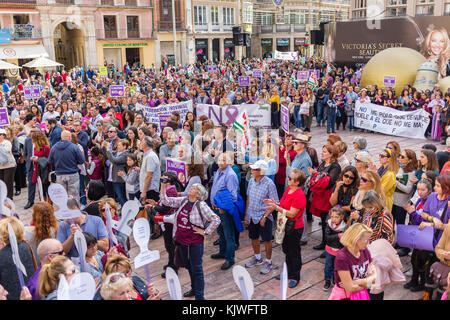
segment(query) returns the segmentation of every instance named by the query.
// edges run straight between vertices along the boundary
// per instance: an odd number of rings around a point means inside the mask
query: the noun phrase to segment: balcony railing
[[[261,26],[261,33],[273,33],[273,25],[263,25],[265,26]]]
[[[139,30],[127,30],[127,34],[128,38],[140,38]]]
[[[104,6],[114,6],[114,0],[101,0],[101,5]]]
[[[276,31],[279,32],[290,32],[291,30],[291,25],[287,24],[279,24],[281,25],[276,25]]]
[[[117,29],[114,31],[107,31],[103,29],[97,29],[95,30],[96,34],[96,39],[99,40],[121,39],[142,39],[143,37],[139,30]]]
[[[0,0],[0,4],[19,4],[32,5],[36,5],[37,0]]]
[[[171,31],[173,30],[173,26],[172,21],[159,21],[158,24],[158,30],[161,31]],[[176,29],[179,30],[185,30],[185,22],[182,20],[177,20],[176,23]]]
[[[133,6],[133,7],[137,6],[137,0],[125,0],[125,6]]]
[[[196,24],[195,26],[194,24],[195,30],[196,32],[203,31],[208,31],[208,24],[200,25]]]
[[[55,0],[55,3],[58,4],[64,4],[73,5],[75,4],[75,0]]]
[[[18,41],[20,40],[41,39],[42,37],[42,33],[41,28],[30,24],[15,24],[10,26],[11,41],[12,40]]]

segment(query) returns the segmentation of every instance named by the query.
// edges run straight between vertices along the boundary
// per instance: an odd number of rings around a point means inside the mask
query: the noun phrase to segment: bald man
[[[27,286],[32,296],[32,300],[40,300],[39,290],[38,286],[39,282],[39,274],[43,265],[49,264],[56,256],[64,254],[63,246],[59,240],[55,239],[44,239],[39,245],[37,249],[37,253],[41,264],[35,272],[30,278]]]
[[[64,130],[61,134],[61,140],[52,147],[49,156],[49,163],[53,165],[54,170],[56,174],[56,182],[62,185],[66,190],[68,194],[78,201],[79,201],[79,188],[80,184],[79,177],[79,169],[77,165],[84,164],[84,157],[79,147],[71,142],[71,132]]]

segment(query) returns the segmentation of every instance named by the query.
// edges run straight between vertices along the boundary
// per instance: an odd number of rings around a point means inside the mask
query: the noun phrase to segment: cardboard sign
[[[383,81],[383,86],[386,87],[395,87],[396,83],[396,76],[384,76]]]
[[[106,202],[105,205],[105,213],[107,225],[107,229],[109,237],[109,243],[110,249],[113,245],[114,242],[114,244],[118,244],[118,242],[112,230],[112,218],[110,208],[108,202]]]
[[[48,189],[48,194],[51,200],[58,206],[59,210],[54,213],[56,218],[59,220],[73,219],[78,217],[82,215],[81,210],[76,210],[68,209],[67,205],[68,197],[67,192],[61,184],[55,183],[51,183]]]
[[[262,70],[260,69],[254,69],[252,75],[253,77],[257,77],[262,78]]]
[[[61,275],[58,285],[57,296],[57,300],[72,300],[70,299],[69,288],[69,284],[66,279],[64,275]]]
[[[137,90],[137,89],[134,85],[133,87],[129,87],[131,97],[132,96],[134,96],[136,94]]]
[[[166,281],[171,300],[182,300],[182,294],[181,287],[177,273],[170,267],[167,267],[166,271]]]
[[[10,124],[7,108],[0,108],[0,127],[6,126]]]
[[[42,181],[39,175],[37,178],[37,184],[38,188],[39,198],[40,201],[44,201],[43,188]]]
[[[254,284],[249,273],[248,272],[243,266],[238,265],[234,267],[233,266],[232,274],[233,272],[233,277],[236,284],[241,292],[243,301],[244,300],[251,300],[252,296],[254,292]]]
[[[166,171],[172,171],[176,173],[179,181],[183,184],[186,183],[187,179],[187,173],[186,162],[171,158],[166,158]]]
[[[434,251],[433,240],[434,228],[430,226],[423,229],[419,230],[417,225],[407,225],[397,224],[397,242],[400,247],[404,247],[408,248],[424,250],[430,251]]]
[[[283,269],[280,276],[280,299],[282,300],[286,300],[287,296],[288,278],[286,261],[283,264]]]
[[[90,273],[82,272],[77,274],[70,280],[69,285],[69,294],[70,300],[93,300],[95,293],[96,285],[95,281],[93,277]]]
[[[308,78],[309,80],[309,75],[308,71],[298,71],[296,77],[296,79],[300,82],[307,82]]]
[[[238,79],[239,86],[249,86],[250,84],[250,77],[248,76],[240,76]]]
[[[217,71],[217,65],[208,65],[208,69],[207,67],[208,73],[216,73]]]
[[[134,263],[136,268],[144,266],[146,274],[147,282],[151,284],[151,278],[149,269],[148,264],[152,262],[160,259],[160,254],[158,250],[154,250],[152,251],[148,249],[148,244],[150,237],[150,227],[147,219],[143,218],[138,218],[135,222],[133,226],[133,234],[134,238],[140,249],[140,253],[135,257]]]
[[[27,100],[34,99],[39,99],[41,96],[40,86],[38,85],[34,85],[30,86],[25,86],[24,89],[24,95]]]
[[[108,76],[108,72],[107,67],[99,67],[99,74],[101,78],[106,78]]]
[[[17,270],[18,275],[21,288],[25,286],[23,275],[27,276],[26,270],[22,262],[21,262],[18,250],[18,246],[16,236],[14,230],[11,225],[12,224],[8,223],[8,227],[9,237],[12,254],[12,258]]]
[[[0,215],[3,215],[10,216],[10,211],[8,207],[4,206],[5,201],[7,198],[7,187],[4,181],[2,180],[0,180]]]
[[[123,206],[121,210],[121,219],[118,221],[113,220],[113,228],[118,231],[128,236],[132,233],[132,226],[134,222],[134,218],[135,218],[139,211],[139,203],[136,198],[135,200],[128,200]]]
[[[86,262],[85,260],[87,249],[87,245],[85,237],[81,231],[77,230],[74,235],[74,243],[76,248],[79,255],[79,264],[81,272],[86,272],[87,268]]]
[[[282,129],[286,132],[284,133],[289,134],[289,109],[285,106],[282,105],[280,109],[281,113],[281,121]]]
[[[124,93],[125,89],[124,90],[124,85],[111,85],[109,88],[110,97],[124,97]]]

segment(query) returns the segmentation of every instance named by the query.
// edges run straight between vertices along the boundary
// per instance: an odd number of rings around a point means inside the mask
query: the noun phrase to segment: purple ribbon
[[[225,108],[225,115],[227,116],[228,120],[226,124],[226,125],[230,126],[235,123],[236,118],[239,114],[239,109],[235,106],[229,106]]]

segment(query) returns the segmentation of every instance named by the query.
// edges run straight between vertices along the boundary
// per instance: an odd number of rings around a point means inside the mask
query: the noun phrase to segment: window
[[[218,25],[219,23],[219,8],[214,6],[210,8],[211,10],[211,23],[214,25]]]
[[[262,13],[261,16],[261,24],[262,26],[267,25],[273,25],[273,14],[269,13]]]
[[[29,15],[14,15],[13,18],[14,24],[29,24]]]
[[[434,6],[432,5],[427,5],[423,6],[417,6],[416,9],[416,15],[433,15],[434,13]]]
[[[405,0],[390,0],[389,3],[390,6],[401,5],[406,5],[407,3],[407,1]]]
[[[128,37],[131,38],[139,38],[139,21],[138,16],[127,16],[127,29]]]
[[[223,10],[223,24],[226,25],[234,25],[234,8],[230,8],[224,7]]]
[[[194,6],[194,24],[197,25],[207,25],[207,19],[206,10],[206,6]]]
[[[117,38],[117,31],[116,20],[116,16],[104,16],[104,22],[105,38]]]
[[[444,11],[444,15],[450,15],[450,3],[446,4],[445,3]]]

